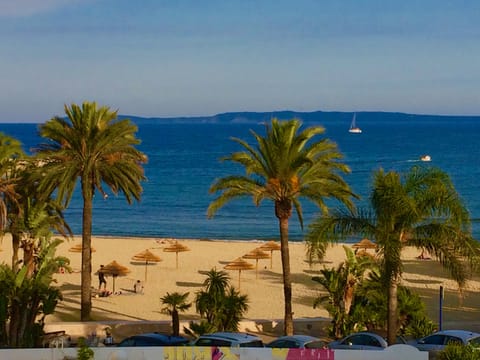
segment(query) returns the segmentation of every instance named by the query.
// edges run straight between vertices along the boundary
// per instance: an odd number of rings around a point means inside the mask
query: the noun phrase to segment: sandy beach
[[[169,321],[170,317],[160,312],[162,306],[160,298],[168,292],[190,293],[189,300],[194,301],[195,292],[200,289],[206,277],[204,273],[212,269],[223,270],[226,264],[244,255],[264,243],[259,241],[225,241],[186,239],[179,239],[178,242],[188,247],[189,251],[178,253],[178,269],[175,252],[165,252],[164,249],[174,243],[175,239],[94,237],[92,243],[95,251],[92,255],[92,286],[98,287],[98,279],[94,274],[101,265],[115,261],[131,270],[126,276],[116,277],[114,289],[122,294],[93,298],[92,319],[96,321],[111,321],[118,320]],[[461,299],[456,285],[434,260],[418,260],[419,250],[408,248],[403,253],[405,267],[403,277],[404,284],[413,288],[421,295],[427,306],[429,315],[434,321],[438,321],[439,299],[439,289],[442,285],[445,289],[444,312],[444,328],[462,328],[480,331],[480,278],[476,277],[469,281]],[[239,272],[235,270],[226,270],[231,277],[231,284],[249,296],[249,308],[245,320],[268,320],[277,321],[283,319],[283,291],[280,252],[273,250],[273,259],[258,260],[258,272],[254,269],[241,272],[239,285]],[[290,243],[290,251],[293,286],[293,304],[294,318],[314,320],[329,317],[326,309],[313,309],[312,304],[321,291],[320,285],[310,279],[324,267],[337,266],[344,258],[344,250],[340,244],[330,247],[324,262],[310,266],[306,260],[305,244],[301,243]],[[60,273],[55,275],[64,297],[57,307],[55,314],[47,317],[47,322],[51,323],[79,321],[80,285],[80,253],[69,252],[70,248],[80,243],[80,237],[75,237],[74,241],[64,242],[56,252],[71,259],[72,273]],[[147,280],[145,281],[146,264],[133,261],[131,257],[147,249],[160,257],[161,261],[147,266]],[[1,244],[0,261],[10,263],[11,252],[10,239],[6,236]],[[181,314],[181,320],[186,321],[200,319],[193,305],[190,310]],[[137,280],[144,282],[144,294],[137,294],[132,291]],[[107,289],[113,290],[113,279],[107,276]],[[256,260],[246,260],[254,265]]]

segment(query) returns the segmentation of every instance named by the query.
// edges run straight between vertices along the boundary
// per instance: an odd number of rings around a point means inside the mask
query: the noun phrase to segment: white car
[[[452,344],[466,345],[471,344],[471,345],[480,346],[480,333],[462,330],[443,330],[432,334],[418,340],[414,343],[410,344],[422,351],[437,352],[443,350],[447,345]]]

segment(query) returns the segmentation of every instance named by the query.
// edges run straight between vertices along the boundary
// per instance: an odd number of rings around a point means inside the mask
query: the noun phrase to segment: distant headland
[[[305,124],[344,121],[350,121],[354,112],[324,111],[300,112],[287,110],[282,111],[262,112],[229,112],[208,116],[174,117],[141,117],[133,115],[119,115],[119,118],[128,118],[138,124],[180,123],[202,124],[256,124],[269,121],[273,118],[283,119],[300,118]],[[390,122],[407,121],[439,121],[446,120],[451,121],[457,119],[470,119],[476,121],[480,121],[480,116],[458,115],[426,115],[402,113],[398,112],[362,111],[356,113],[358,119],[367,119],[371,121],[386,121]]]

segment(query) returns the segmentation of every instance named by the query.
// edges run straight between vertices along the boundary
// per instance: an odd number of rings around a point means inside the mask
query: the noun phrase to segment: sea
[[[143,184],[143,194],[140,202],[129,205],[123,196],[111,194],[105,199],[98,194],[94,199],[93,220],[93,235],[131,237],[188,238],[217,240],[267,240],[278,239],[279,229],[272,202],[265,201],[258,207],[248,198],[231,202],[223,208],[211,219],[207,219],[206,209],[215,196],[208,191],[215,179],[233,174],[244,174],[238,165],[220,161],[222,157],[242,149],[230,138],[238,137],[254,145],[251,130],[263,135],[265,127],[259,123],[169,123],[160,121],[151,123],[139,123],[137,137],[143,142],[137,147],[149,157],[144,171],[147,179]],[[480,149],[478,145],[480,130],[478,119],[468,117],[451,119],[439,117],[415,118],[398,121],[389,121],[361,115],[357,117],[357,124],[363,131],[360,135],[347,132],[351,121],[325,121],[314,124],[326,127],[324,136],[336,143],[352,172],[344,177],[354,191],[361,196],[357,206],[367,206],[371,188],[373,172],[378,169],[404,171],[415,165],[438,167],[448,173],[471,215],[473,236],[480,240]],[[38,135],[38,124],[14,124],[2,123],[0,131],[21,141],[26,152],[30,153],[42,140]],[[302,241],[308,229],[308,225],[318,214],[318,209],[306,200],[302,200],[305,223],[303,229],[294,214],[291,219],[289,229],[291,241]],[[73,198],[64,216],[76,235],[81,234],[82,204],[78,185]],[[424,155],[429,155],[432,161],[424,162],[419,159]],[[329,207],[340,206],[333,201],[329,201]]]

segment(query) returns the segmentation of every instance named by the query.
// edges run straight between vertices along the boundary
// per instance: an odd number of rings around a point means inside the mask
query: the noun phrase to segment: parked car
[[[340,349],[363,350],[384,350],[388,345],[387,341],[379,335],[374,333],[368,332],[357,332],[359,333],[354,333],[340,340],[335,341],[328,343],[328,348],[333,349]]]
[[[264,347],[262,339],[258,336],[246,333],[238,332],[217,332],[215,333],[202,335],[192,342],[192,346],[212,346],[235,347]]]
[[[433,353],[438,352],[442,350],[449,344],[453,344],[466,345],[470,344],[480,346],[480,333],[462,330],[442,330],[444,331],[439,331],[420,339],[415,341],[410,344],[422,351],[428,351]]]
[[[121,341],[117,346],[122,347],[135,347],[162,346],[178,346],[187,345],[190,343],[190,339],[180,336],[173,336],[154,332],[152,333],[148,333],[140,334],[128,337]]]
[[[326,343],[320,339],[312,336],[306,335],[293,335],[291,336],[282,336],[272,341],[265,345],[266,347],[275,348],[326,348]]]

